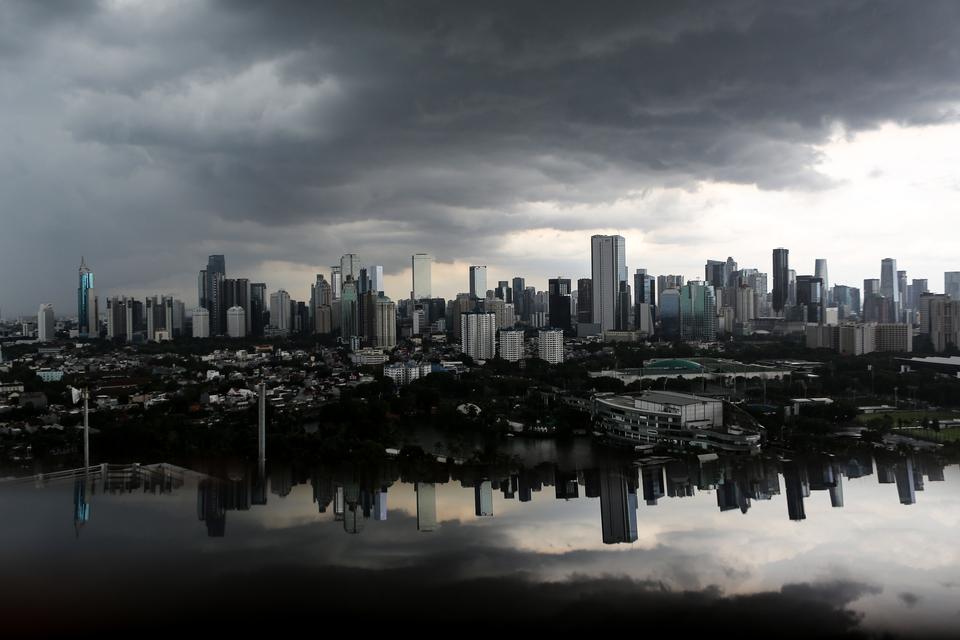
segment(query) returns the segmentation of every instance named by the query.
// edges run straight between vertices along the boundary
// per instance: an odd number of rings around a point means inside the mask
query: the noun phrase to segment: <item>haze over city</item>
[[[0,8],[1,186],[4,196],[0,264],[7,274],[0,296],[3,315],[31,314],[46,301],[65,311],[76,305],[75,274],[81,255],[95,268],[102,296],[173,293],[188,302],[196,299],[196,274],[210,254],[226,254],[229,270],[304,300],[311,281],[348,251],[384,268],[386,294],[400,300],[410,293],[409,255],[423,251],[434,255],[434,294],[450,298],[467,288],[467,265],[488,264],[491,283],[521,275],[541,289],[549,278],[590,276],[590,234],[623,234],[627,266],[699,278],[705,261],[733,256],[741,265],[770,270],[770,249],[786,245],[799,273],[812,272],[815,257],[829,259],[831,282],[855,285],[879,275],[879,259],[894,256],[900,268],[941,292],[943,272],[956,270],[958,111],[956,3],[925,3],[922,12],[905,3],[701,4],[609,3],[602,13],[579,3],[504,5],[196,2],[6,2]]]

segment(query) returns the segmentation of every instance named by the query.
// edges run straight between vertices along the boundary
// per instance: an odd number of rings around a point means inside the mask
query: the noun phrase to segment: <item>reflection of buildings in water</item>
[[[908,505],[915,504],[916,500],[915,491],[915,478],[912,459],[908,457],[892,466],[900,502],[901,504]]]
[[[667,496],[672,498],[679,497],[690,497],[694,496],[696,492],[691,476],[691,472],[687,463],[682,460],[674,460],[669,462],[665,465],[666,485],[666,490]]]
[[[803,500],[805,496],[804,485],[800,467],[796,462],[788,462],[784,464],[783,472],[789,519],[793,521],[805,520],[805,512]]]
[[[490,480],[483,480],[476,484],[474,488],[475,508],[475,515],[479,517],[493,517],[493,501],[492,484]]]
[[[339,484],[335,486],[334,501],[334,517],[335,521],[343,520],[345,507],[345,491],[344,486]]]
[[[226,513],[224,482],[216,479],[208,478],[200,481],[198,485],[197,508],[199,520],[205,522],[209,537],[223,537],[225,533]]]
[[[835,508],[841,508],[844,506],[843,491],[843,479],[839,472],[839,469],[837,469],[835,486],[831,487],[829,491],[831,502],[831,506]]]
[[[270,492],[282,498],[286,497],[292,492],[293,482],[292,468],[288,465],[282,464],[272,465],[270,476]]]
[[[629,543],[636,541],[638,536],[637,521],[637,488],[636,471],[633,467],[622,469],[602,469],[589,475],[596,484],[600,500],[602,539],[604,544]]]
[[[555,496],[558,500],[562,499],[566,500],[579,498],[579,486],[576,471],[570,472],[563,471],[557,466],[554,474]]]
[[[437,526],[437,506],[436,489],[434,483],[426,483],[416,482],[415,487],[417,502],[417,526],[419,531],[426,532],[434,531]]]
[[[381,487],[380,489],[375,491],[373,497],[373,516],[376,521],[387,521],[387,487]]]
[[[74,506],[74,523],[76,535],[78,538],[81,528],[89,521],[90,515],[90,506],[87,502],[86,498],[87,492],[87,479],[85,475],[83,478],[77,478],[74,482],[73,502]]]
[[[660,498],[664,497],[665,493],[663,478],[663,465],[657,463],[656,465],[642,466],[640,472],[642,480],[643,497],[647,505],[655,506]]]
[[[319,513],[325,513],[328,507],[333,500],[334,494],[334,485],[332,476],[319,469],[315,469],[311,479],[311,483],[313,491],[313,500],[318,506]]]
[[[514,473],[511,473],[508,478],[503,479],[499,484],[503,499],[510,500],[514,499],[518,490],[519,482],[518,474]]]

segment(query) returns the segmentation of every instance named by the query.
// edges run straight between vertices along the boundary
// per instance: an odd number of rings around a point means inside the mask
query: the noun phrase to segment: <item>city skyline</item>
[[[439,7],[423,8],[295,6],[281,13],[201,2],[168,10],[137,3],[75,3],[68,9],[12,2],[3,8],[4,87],[10,99],[1,117],[6,162],[0,172],[7,205],[0,242],[0,268],[20,275],[0,289],[0,307],[7,315],[32,313],[43,302],[65,310],[76,293],[60,285],[82,254],[96,268],[100,295],[172,293],[187,300],[199,261],[209,254],[229,255],[231,270],[305,300],[308,283],[348,250],[385,267],[385,293],[397,300],[409,292],[409,255],[428,250],[435,257],[433,289],[446,298],[464,289],[462,272],[469,264],[490,264],[489,283],[519,274],[540,286],[551,276],[586,277],[589,252],[580,239],[595,234],[625,236],[628,262],[658,273],[699,274],[703,259],[734,255],[741,264],[764,265],[769,247],[788,246],[799,274],[812,273],[816,257],[830,260],[830,283],[855,284],[874,272],[875,256],[894,256],[899,266],[937,287],[953,256],[955,183],[951,170],[960,155],[957,87],[950,53],[959,47],[957,5],[928,3],[921,10],[903,5],[718,6],[705,13],[691,7],[621,7],[619,13],[550,4],[546,31],[538,12],[519,7]],[[924,242],[908,242],[908,229]],[[323,56],[311,43],[326,42]]]

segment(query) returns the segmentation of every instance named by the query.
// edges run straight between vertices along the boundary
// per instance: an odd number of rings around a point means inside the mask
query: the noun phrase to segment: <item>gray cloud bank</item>
[[[958,3],[650,3],[250,2],[148,3],[118,9],[94,2],[39,3],[24,1],[0,5],[0,187],[3,197],[0,260],[5,273],[18,273],[0,289],[0,305],[23,312],[46,300],[70,310],[74,271],[83,252],[109,289],[190,286],[207,253],[227,253],[229,272],[239,275],[268,259],[323,266],[348,250],[398,270],[414,250],[429,250],[442,260],[490,253],[503,233],[532,227],[591,228],[599,221],[561,214],[566,207],[612,203],[628,194],[663,186],[695,189],[700,181],[730,181],[772,190],[823,190],[833,183],[816,170],[817,148],[838,123],[852,133],[892,121],[913,126],[956,120],[960,9]],[[671,226],[671,214],[655,203],[613,223],[655,229]],[[531,212],[537,202],[552,205],[553,214]]]

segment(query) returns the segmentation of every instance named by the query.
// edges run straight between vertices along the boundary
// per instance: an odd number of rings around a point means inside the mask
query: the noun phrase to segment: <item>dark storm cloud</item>
[[[11,260],[28,259],[45,240],[60,272],[69,271],[85,247],[133,285],[193,263],[222,248],[242,268],[270,258],[312,264],[358,248],[371,260],[399,263],[410,251],[427,249],[448,261],[515,229],[592,227],[598,220],[562,215],[562,207],[616,202],[626,194],[660,186],[692,188],[706,179],[758,185],[762,189],[826,189],[832,182],[816,170],[817,148],[838,122],[853,133],[889,121],[923,125],[957,118],[951,104],[959,97],[960,6],[955,3],[607,3],[295,2],[149,3],[119,10],[93,3],[5,3],[0,34],[2,92],[9,106],[0,123],[8,130],[0,182],[8,195],[5,214],[19,240],[0,247]],[[338,237],[294,240],[272,255],[242,249],[278,229],[310,223],[357,223]],[[634,214],[628,222],[650,230],[672,223],[652,203]],[[220,243],[224,221],[255,223],[235,245]],[[139,252],[166,255],[149,270],[116,248],[139,244]],[[561,214],[532,214],[526,209],[537,202],[560,206]],[[82,228],[62,235],[59,228],[82,220]]]

